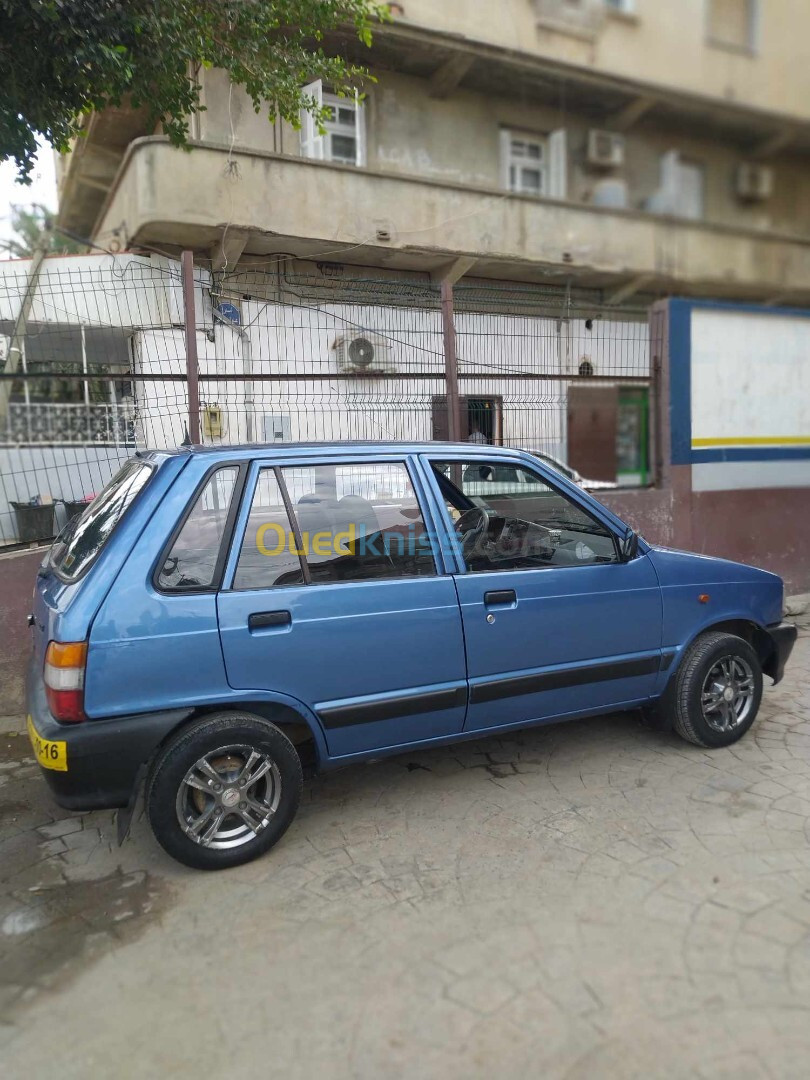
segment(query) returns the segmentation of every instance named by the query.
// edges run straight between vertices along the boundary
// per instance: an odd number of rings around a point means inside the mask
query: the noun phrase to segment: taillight
[[[54,718],[61,722],[79,722],[86,719],[83,706],[84,692],[84,682],[87,648],[86,642],[63,643],[51,641],[48,646],[45,658],[44,680],[49,708]]]

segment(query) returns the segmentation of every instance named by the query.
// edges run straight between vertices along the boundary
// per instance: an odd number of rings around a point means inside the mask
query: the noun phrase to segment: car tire
[[[238,712],[224,712],[203,717],[171,738],[157,755],[146,784],[145,804],[152,831],[165,851],[180,862],[196,869],[217,870],[244,864],[265,853],[283,836],[297,812],[302,792],[302,766],[294,745],[276,725],[255,715]]]
[[[732,745],[750,729],[756,717],[762,697],[763,681],[761,665],[757,654],[748,642],[732,634],[712,631],[699,636],[688,650],[665,696],[665,708],[674,730],[687,741],[704,748],[717,748]]]

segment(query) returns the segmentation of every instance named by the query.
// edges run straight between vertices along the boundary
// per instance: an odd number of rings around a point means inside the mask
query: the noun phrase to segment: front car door
[[[234,688],[272,691],[303,702],[322,723],[330,757],[342,757],[457,734],[463,727],[466,705],[465,659],[459,607],[453,577],[445,569],[421,503],[412,463],[403,458],[354,460],[337,458],[254,463],[218,602],[219,627],[228,680]]]
[[[437,509],[456,534],[458,567],[456,584],[461,605],[471,697],[465,731],[580,714],[644,701],[654,693],[662,660],[662,597],[654,567],[644,552],[626,563],[620,559],[617,537],[585,494],[518,456],[437,452],[421,459],[432,480]]]

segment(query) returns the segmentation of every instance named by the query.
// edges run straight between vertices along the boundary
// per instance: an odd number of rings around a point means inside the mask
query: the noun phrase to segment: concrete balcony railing
[[[229,151],[221,146],[197,143],[189,156],[156,136],[131,143],[96,224],[95,239],[105,246],[113,242],[206,250],[222,238],[223,231],[244,233],[246,255],[277,254],[433,271],[454,258],[467,256],[475,260],[472,275],[530,280],[553,275],[607,288],[638,279],[644,290],[767,300],[788,297],[796,304],[810,301],[810,241],[783,234],[522,196],[444,181],[364,170],[256,151]]]

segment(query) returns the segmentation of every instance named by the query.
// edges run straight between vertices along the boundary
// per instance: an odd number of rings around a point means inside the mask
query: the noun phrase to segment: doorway
[[[502,422],[503,400],[501,396],[474,397],[459,396],[459,408],[461,425],[460,440],[493,445],[503,445],[503,429]],[[449,421],[446,395],[437,395],[432,398],[432,439],[440,441],[449,441]]]

